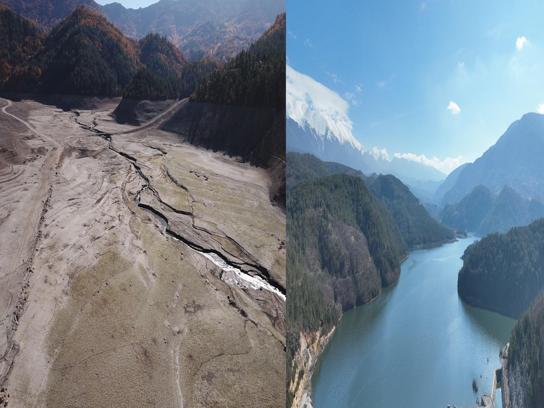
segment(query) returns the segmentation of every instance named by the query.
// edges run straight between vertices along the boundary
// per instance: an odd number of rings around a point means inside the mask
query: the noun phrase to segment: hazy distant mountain
[[[444,224],[461,231],[474,232],[482,236],[494,232],[506,232],[512,227],[526,225],[539,218],[544,217],[544,204],[534,200],[525,199],[513,189],[505,186],[496,196],[486,186],[478,185],[458,203],[446,206],[440,214],[440,218]]]
[[[300,183],[318,178],[336,174],[344,174],[363,178],[368,189],[390,214],[398,228],[405,243],[410,248],[424,247],[441,244],[454,238],[453,232],[430,216],[425,208],[404,184],[397,177],[390,175],[374,175],[367,177],[360,172],[342,164],[331,162],[325,162],[309,154],[301,154],[292,152],[287,154],[287,184],[289,189]]]
[[[463,170],[470,163],[464,163],[452,171],[442,183],[436,188],[433,199],[432,201],[437,204],[441,203],[445,194],[449,192],[454,186],[459,176]]]
[[[498,195],[490,212],[483,220],[478,231],[482,235],[494,232],[505,232],[515,226],[520,226],[527,225],[537,219],[544,217],[544,205],[536,200],[528,200],[519,195],[516,191],[509,187],[504,187]]]
[[[50,29],[74,11],[79,6],[86,6],[97,11],[101,7],[93,0],[0,0],[0,2],[6,5],[18,14],[46,28]]]
[[[284,0],[162,0],[147,7],[136,9],[128,9],[119,3],[113,3],[102,6],[91,0],[0,0],[19,14],[42,25],[47,28],[51,28],[71,13],[77,6],[82,5],[100,11],[127,36],[138,39],[152,32],[163,35],[180,48],[183,54],[192,61],[208,57],[223,61],[233,57],[252,43],[272,24],[276,16],[284,11]]]
[[[323,160],[341,163],[368,174],[373,173],[393,174],[408,184],[421,181],[440,181],[445,179],[446,175],[433,168],[414,161],[396,157],[390,157],[385,151],[377,149],[365,149],[359,141],[352,135],[352,124],[347,112],[348,107],[347,102],[325,86],[317,82],[308,76],[300,73],[288,66],[287,71],[287,147],[288,151],[312,154]]]
[[[544,203],[544,116],[536,113],[528,113],[519,120],[513,123],[495,145],[490,148],[478,159],[474,163],[466,165],[458,171],[452,173],[444,183],[446,187],[452,186],[443,194],[442,204],[450,204],[458,202],[478,185],[484,185],[492,192],[497,194],[506,186],[510,187],[526,199],[536,199]],[[440,189],[443,193],[445,187]]]
[[[496,198],[496,196],[487,188],[481,185],[476,187],[458,203],[446,206],[440,213],[440,218],[443,223],[459,231],[472,232],[478,231],[482,222],[491,211]]]
[[[207,57],[223,60],[233,57],[252,43],[272,24],[276,16],[284,12],[284,0],[278,0],[167,0],[162,0],[147,7],[138,9],[128,9],[117,3],[109,4],[102,7],[103,13],[126,34],[135,38],[140,38],[150,32],[155,32],[167,36],[174,44],[178,45],[185,56],[190,60],[195,60]]]

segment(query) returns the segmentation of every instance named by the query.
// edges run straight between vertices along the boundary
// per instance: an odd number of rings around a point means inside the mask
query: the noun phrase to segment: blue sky
[[[115,2],[117,2],[121,4],[127,8],[136,8],[145,7],[152,4],[157,2],[159,0],[114,0],[116,1],[108,0],[97,0],[98,3],[103,5]]]
[[[350,102],[349,114],[354,124],[354,133],[366,147],[383,147],[390,153],[412,153],[424,160],[438,158],[442,167],[452,169],[456,163],[475,160],[500,137],[511,122],[530,111],[544,110],[544,1],[438,0],[342,0],[336,1],[314,0],[309,7],[308,2],[291,0],[287,4],[288,26],[288,63],[297,70],[310,76],[338,93]]]

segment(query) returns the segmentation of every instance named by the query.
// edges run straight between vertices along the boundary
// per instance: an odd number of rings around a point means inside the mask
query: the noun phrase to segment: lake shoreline
[[[311,390],[314,407],[325,408],[331,406],[354,407],[353,401],[365,386],[356,384],[360,373],[373,373],[364,384],[372,384],[375,389],[384,376],[388,384],[398,376],[398,371],[410,372],[403,360],[411,360],[407,357],[423,349],[432,356],[436,349],[431,346],[429,351],[424,345],[441,326],[450,328],[451,334],[442,336],[441,340],[445,345],[436,359],[445,361],[454,372],[457,358],[462,361],[466,386],[462,385],[463,380],[457,380],[457,386],[464,397],[446,399],[445,404],[474,404],[477,395],[472,396],[470,383],[474,378],[479,383],[480,397],[491,388],[487,387],[491,373],[500,366],[493,363],[504,343],[494,337],[504,337],[513,323],[506,317],[490,312],[465,306],[457,294],[457,277],[463,252],[477,237],[467,237],[427,249],[413,249],[403,261],[401,273],[398,281],[367,303],[349,310],[337,321],[335,332],[317,358],[312,377]],[[400,310],[412,310],[412,315],[418,315],[412,309],[419,307],[428,312],[432,310],[441,313],[440,302],[447,298],[449,304],[443,308],[452,308],[455,313],[449,325],[442,322],[436,329],[430,324],[415,320],[413,325],[421,331],[414,330],[411,324],[401,319],[397,324],[391,317]],[[404,346],[405,352],[400,354],[393,345],[388,347],[369,341],[368,337],[377,335],[371,331],[381,327],[394,339],[396,332],[391,330],[401,324],[422,336],[421,347],[416,338],[408,339],[411,349]],[[481,348],[472,355],[458,354],[457,348],[462,347],[463,341],[472,341]],[[432,285],[447,286],[445,297],[434,293]],[[430,368],[414,381],[414,387],[432,372]],[[387,371],[380,366],[384,361],[397,369]],[[452,325],[460,318],[464,323],[458,331]],[[368,406],[379,406],[377,402],[367,395]],[[498,334],[494,333],[494,323],[499,325]],[[377,361],[381,355],[380,365],[373,365],[372,360]],[[324,403],[334,399],[335,405]],[[361,326],[370,325],[367,329],[361,331]],[[477,370],[470,375],[470,367]],[[414,263],[406,263],[411,257]],[[429,269],[421,273],[420,268]],[[384,402],[392,398],[385,396]],[[392,406],[383,402],[381,406]],[[447,279],[446,285],[440,279]],[[370,323],[364,323],[370,316]],[[373,338],[387,338],[382,335]],[[434,307],[432,302],[439,302]],[[435,298],[431,303],[430,296]]]

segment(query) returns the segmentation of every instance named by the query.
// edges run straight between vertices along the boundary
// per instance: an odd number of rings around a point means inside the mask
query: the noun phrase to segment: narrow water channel
[[[345,314],[321,359],[313,380],[313,401],[316,408],[342,407],[365,408],[389,408],[400,407],[411,408],[474,407],[477,397],[484,393],[489,393],[494,369],[499,367],[499,351],[508,339],[515,321],[497,314],[463,305],[457,294],[457,274],[462,265],[461,257],[464,251],[475,239],[470,237],[437,248],[413,252],[403,264],[399,284],[387,291],[374,303],[360,307]],[[472,381],[477,382],[478,392],[473,392]]]

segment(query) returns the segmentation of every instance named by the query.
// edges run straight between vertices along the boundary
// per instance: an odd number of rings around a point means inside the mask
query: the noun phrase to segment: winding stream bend
[[[385,292],[375,303],[357,308],[345,314],[338,326],[335,334],[321,357],[319,367],[313,378],[313,401],[316,408],[338,407],[379,408],[405,407],[412,408],[473,407],[478,396],[490,392],[493,371],[500,366],[499,357],[500,349],[507,341],[515,321],[497,314],[465,306],[457,295],[457,274],[462,265],[461,257],[466,247],[476,240],[472,236],[437,248],[412,252],[403,265],[399,284]],[[472,388],[473,378],[477,383],[479,390],[476,394]]]

